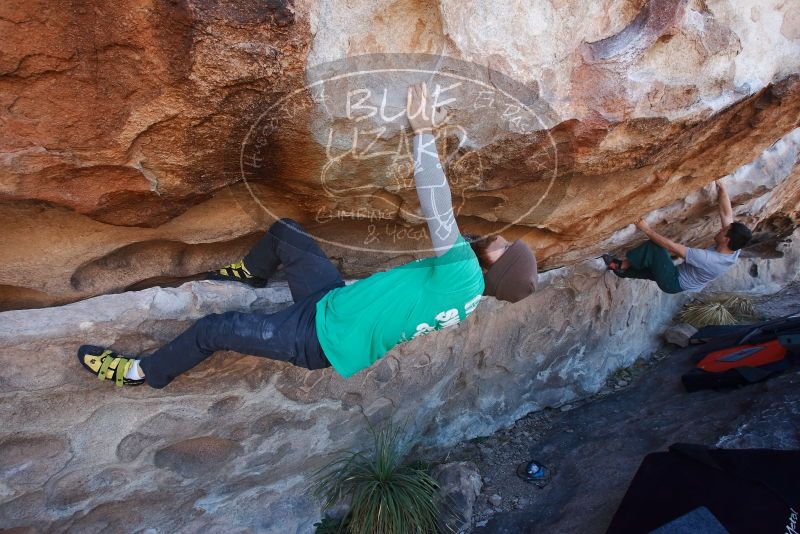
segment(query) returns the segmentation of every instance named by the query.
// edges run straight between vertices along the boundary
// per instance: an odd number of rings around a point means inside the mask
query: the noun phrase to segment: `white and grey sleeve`
[[[430,134],[419,134],[414,136],[413,142],[415,186],[419,197],[422,212],[427,222],[431,237],[435,254],[440,256],[447,252],[457,239],[460,234],[454,215],[451,192],[438,155],[434,136]]]

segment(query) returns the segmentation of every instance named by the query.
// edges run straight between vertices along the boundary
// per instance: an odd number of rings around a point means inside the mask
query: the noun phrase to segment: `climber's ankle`
[[[125,378],[132,380],[142,380],[145,376],[139,365],[141,360],[139,359],[134,359],[131,364],[131,365],[125,374]]]

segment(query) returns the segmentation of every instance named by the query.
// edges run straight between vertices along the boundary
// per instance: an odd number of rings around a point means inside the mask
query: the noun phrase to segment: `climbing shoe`
[[[609,254],[602,254],[602,258],[608,270],[619,270],[623,261],[614,257]]]
[[[623,260],[614,257],[608,254],[603,254],[602,258],[608,270],[612,271],[615,275],[619,276],[623,276],[625,271],[621,267]]]
[[[218,270],[209,272],[206,278],[210,280],[243,282],[253,287],[260,288],[266,286],[266,280],[253,276],[243,263],[245,262],[241,261],[230,264]]]
[[[110,349],[106,349],[102,347],[89,345],[83,345],[78,350],[78,359],[82,366],[101,380],[113,380],[117,386],[137,386],[145,383],[144,379],[135,380],[126,378],[125,375],[133,363],[135,359],[123,357]]]

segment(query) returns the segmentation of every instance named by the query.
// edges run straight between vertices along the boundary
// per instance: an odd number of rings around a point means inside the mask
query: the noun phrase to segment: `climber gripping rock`
[[[636,226],[648,236],[649,240],[628,252],[623,260],[614,258],[609,255],[602,255],[607,267],[620,277],[654,280],[662,291],[673,294],[685,291],[700,291],[709,283],[723,274],[734,265],[739,255],[739,250],[748,244],[752,236],[751,231],[743,223],[734,221],[733,212],[729,196],[723,183],[717,179],[719,212],[722,228],[714,237],[715,244],[705,249],[692,248],[673,241],[655,231],[642,218],[635,222]],[[680,264],[675,266],[670,254],[676,255],[685,260]]]
[[[110,380],[121,386],[146,384],[160,389],[217,351],[227,350],[285,361],[311,370],[331,367],[346,378],[373,364],[394,346],[430,332],[460,323],[475,310],[484,294],[515,303],[535,291],[537,279],[536,259],[530,248],[522,241],[510,242],[498,235],[482,238],[461,235],[453,211],[450,188],[438,156],[433,131],[447,118],[444,110],[432,109],[425,84],[409,87],[406,112],[413,132],[414,183],[433,243],[434,256],[411,262],[346,285],[339,272],[304,228],[292,219],[278,219],[242,260],[211,274],[210,279],[237,281],[261,288],[282,265],[294,302],[290,307],[273,314],[230,312],[205,316],[174,340],[149,355],[129,358],[103,347],[84,345],[77,351],[80,364],[101,380]]]

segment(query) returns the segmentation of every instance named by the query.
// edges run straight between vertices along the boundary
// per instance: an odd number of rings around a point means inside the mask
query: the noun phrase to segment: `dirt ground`
[[[800,368],[765,382],[725,392],[703,391],[689,394],[682,387],[679,377],[693,366],[683,350],[665,346],[650,357],[614,374],[600,393],[559,408],[532,413],[517,422],[512,428],[460,444],[438,461],[471,461],[477,465],[483,480],[483,490],[476,503],[471,533],[600,533],[604,532],[642,459],[647,453],[664,450],[673,443],[686,442],[728,447],[800,448]],[[779,293],[755,300],[757,309],[765,317],[776,317],[800,311],[800,283],[794,283]],[[539,489],[520,480],[515,473],[517,464],[535,458],[552,470],[552,479],[546,487]]]

